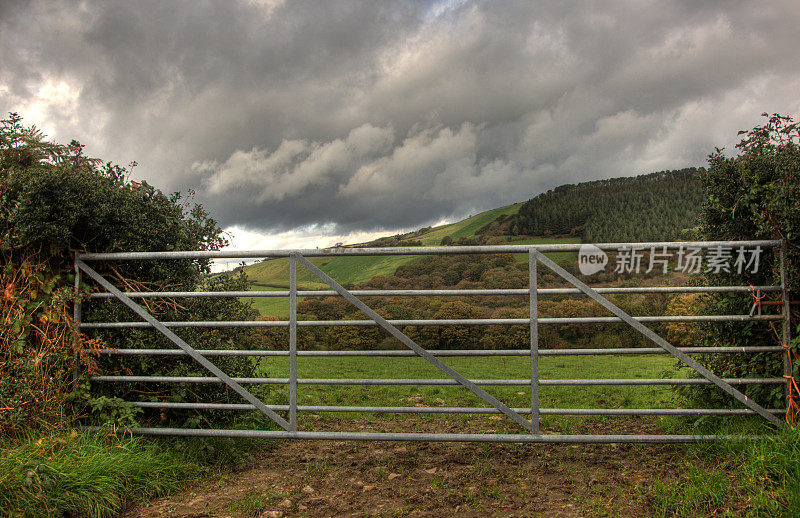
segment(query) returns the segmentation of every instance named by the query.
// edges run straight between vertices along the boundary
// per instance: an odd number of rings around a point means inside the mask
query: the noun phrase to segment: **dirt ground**
[[[166,516],[188,517],[297,516],[645,516],[654,512],[646,490],[658,481],[671,480],[681,476],[681,445],[579,445],[454,443],[285,441],[266,452],[256,452],[257,460],[254,466],[242,471],[208,480],[182,493],[157,500],[130,510],[124,516],[131,518]],[[649,426],[630,419],[623,429],[602,430],[598,433],[631,433]],[[484,431],[498,428],[497,422],[483,416],[470,423]],[[407,419],[398,423],[406,432],[415,429],[415,419]],[[368,429],[380,428],[381,422],[359,421],[359,428]],[[354,425],[350,423],[328,422],[322,427],[329,430]],[[447,424],[446,428],[461,426],[462,422]]]

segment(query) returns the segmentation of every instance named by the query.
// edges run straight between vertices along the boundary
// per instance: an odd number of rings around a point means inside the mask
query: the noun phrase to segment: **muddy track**
[[[255,452],[258,459],[253,467],[219,478],[208,480],[184,492],[129,510],[127,517],[177,516],[182,517],[221,516],[533,516],[641,516],[653,513],[647,492],[656,481],[680,478],[681,445],[581,445],[372,442],[286,442],[278,443],[267,451]],[[420,424],[413,419],[392,422],[392,429],[412,430]],[[484,417],[471,422],[483,431],[498,428],[497,423]],[[384,427],[385,421],[358,420],[359,429],[369,430]],[[326,421],[322,427],[329,430],[353,425],[353,420],[346,423]],[[629,419],[625,428],[647,428],[648,424]],[[461,422],[442,424],[447,428],[465,424]],[[617,428],[613,433],[632,433]]]

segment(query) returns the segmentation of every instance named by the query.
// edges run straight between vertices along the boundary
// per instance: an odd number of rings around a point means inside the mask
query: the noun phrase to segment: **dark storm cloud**
[[[561,183],[701,164],[714,146],[732,144],[737,130],[753,126],[763,110],[797,114],[800,109],[800,60],[796,59],[800,8],[788,1],[759,5],[731,2],[612,2],[579,4],[570,2],[206,2],[25,2],[5,4],[0,12],[0,110],[17,109],[58,139],[79,138],[96,154],[125,163],[138,160],[136,174],[167,190],[192,188],[223,224],[266,230],[335,222],[339,230],[414,227],[440,218],[522,200]]]

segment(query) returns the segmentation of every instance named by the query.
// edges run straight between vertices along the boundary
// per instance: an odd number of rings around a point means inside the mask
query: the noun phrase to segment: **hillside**
[[[454,223],[431,228],[427,227],[414,232],[393,236],[389,236],[355,246],[400,246],[409,244],[426,246],[439,245],[444,237],[448,237],[455,242],[460,238],[475,238],[477,231],[500,216],[514,215],[522,204],[518,203],[483,212]],[[419,260],[423,256],[379,256],[377,257],[330,257],[312,258],[311,262],[344,285],[360,285],[376,276],[392,276],[398,267],[410,264]],[[288,258],[267,260],[244,267],[253,290],[288,289],[289,269]],[[288,300],[284,298],[253,298],[253,306],[263,314],[284,317],[288,315]],[[298,289],[326,289],[325,285],[304,268],[298,268]],[[532,240],[519,240],[514,236],[503,236],[502,241],[514,240],[519,244],[528,244],[532,242],[544,242],[540,239]],[[544,240],[548,242],[560,241],[560,238]],[[570,242],[578,242],[575,238]]]
[[[380,238],[374,241],[352,246],[401,246],[406,244],[430,246],[439,244],[444,237],[448,236],[454,241],[462,237],[474,237],[479,229],[502,215],[513,215],[523,204],[519,203],[483,212],[454,223],[431,228],[427,227],[414,232]],[[377,257],[333,257],[313,258],[312,262],[341,283],[348,285],[358,284],[378,275],[392,275],[398,267],[416,261],[420,256],[381,256]],[[273,287],[286,289],[288,285],[288,259],[274,259],[246,266],[245,270],[251,283],[261,289]],[[301,268],[298,272],[298,286],[302,289],[315,289],[324,286],[313,275]]]
[[[356,285],[378,275],[392,275],[398,267],[417,260],[417,256],[381,256],[377,257],[359,256],[352,256],[348,257],[339,256],[335,257],[325,257],[311,258],[310,261],[339,282],[345,285]],[[257,289],[272,288],[288,289],[289,277],[289,261],[285,258],[268,260],[244,267],[249,280]],[[298,289],[322,289],[325,285],[304,268],[298,268]]]
[[[433,227],[425,227],[413,232],[383,237],[362,245],[365,246],[397,246],[410,245],[435,246],[441,244],[443,239],[448,238],[454,242],[461,238],[467,238],[474,237],[480,229],[494,221],[499,217],[511,217],[522,207],[522,202],[482,212],[454,223]]]
[[[500,217],[494,224],[503,234],[544,236],[553,235],[571,235],[580,237],[583,242],[613,242],[670,240],[680,237],[683,230],[697,225],[703,197],[696,167],[681,170],[665,171],[632,177],[614,178],[561,186],[535,197],[522,205],[517,212],[509,217]]]
[[[409,233],[383,237],[370,242],[354,245],[359,247],[426,246],[445,244],[496,244],[503,243],[526,244],[664,240],[678,238],[682,230],[694,226],[702,203],[702,194],[695,167],[673,171],[666,171],[633,177],[617,178],[561,186],[523,202],[485,211],[460,221],[436,227],[425,227]],[[311,261],[342,284],[351,286],[363,284],[377,276],[388,277],[394,275],[398,268],[416,263],[423,256],[379,256],[375,257],[316,257]],[[245,270],[253,290],[288,289],[289,259],[273,259],[247,266]],[[283,317],[288,316],[288,300],[284,298],[254,298],[252,304],[264,314]],[[303,289],[326,289],[325,285],[303,267],[298,272],[298,288]],[[550,254],[555,259],[568,261],[573,253]],[[527,261],[526,254],[516,254],[516,262]]]

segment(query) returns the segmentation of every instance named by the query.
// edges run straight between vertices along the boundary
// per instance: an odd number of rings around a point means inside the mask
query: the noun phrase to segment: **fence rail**
[[[351,256],[422,255],[496,254],[501,253],[527,253],[532,249],[542,253],[561,252],[578,252],[583,244],[538,244],[531,245],[442,246],[398,247],[375,248],[371,247],[345,247],[317,249],[223,251],[173,251],[90,253],[79,254],[78,258],[83,261],[114,260],[201,259],[239,259],[286,258],[296,255],[307,257]],[[627,247],[635,247],[643,249],[656,248],[678,249],[689,246],[704,249],[716,247],[732,248],[740,246],[770,248],[779,248],[783,243],[779,240],[723,240],[719,241],[690,241],[603,243],[593,244],[601,250],[612,251]]]
[[[302,250],[139,252],[82,254],[76,256],[76,292],[84,272],[106,289],[90,295],[89,300],[119,299],[142,317],[142,321],[108,322],[80,322],[83,308],[77,298],[74,314],[81,330],[155,328],[180,348],[174,349],[106,349],[94,352],[111,355],[189,356],[209,370],[214,376],[91,376],[92,381],[102,383],[225,383],[247,400],[247,404],[223,403],[132,402],[136,407],[196,410],[262,411],[282,427],[282,431],[264,431],[146,428],[130,429],[132,433],[148,434],[317,439],[416,440],[529,442],[684,442],[725,438],[718,436],[684,435],[552,435],[539,433],[540,415],[703,415],[707,416],[758,415],[779,426],[785,409],[765,409],[734,388],[749,385],[785,385],[788,381],[780,375],[769,378],[718,378],[688,355],[780,353],[784,356],[784,376],[788,367],[784,346],[724,347],[674,347],[646,327],[642,323],[689,322],[782,322],[784,343],[790,338],[783,245],[781,241],[760,240],[754,241],[659,242],[649,243],[611,243],[595,245],[602,250],[617,250],[621,248],[659,249],[730,247],[756,247],[779,250],[782,286],[689,286],[589,287],[547,258],[542,253],[579,251],[581,244],[368,248],[345,248]],[[306,259],[310,257],[349,256],[491,254],[520,253],[528,254],[529,287],[516,289],[345,289]],[[290,258],[289,291],[206,291],[122,292],[86,264],[93,261],[127,261],[277,258]],[[525,434],[430,434],[298,431],[297,414],[304,412],[337,412],[429,414],[504,414],[525,428]],[[688,385],[710,385],[714,384],[741,402],[746,408],[540,408],[539,386]],[[488,407],[439,407],[298,405],[297,400],[298,385],[419,386],[461,386],[481,397]],[[530,317],[497,319],[384,319],[358,298],[390,296],[520,296],[529,298]],[[766,314],[730,315],[628,315],[602,296],[607,294],[748,293],[782,293],[781,314]],[[629,379],[540,379],[537,366],[540,356],[672,354],[701,375],[697,378]],[[132,299],[174,298],[217,298],[222,297],[289,297],[290,318],[283,321],[158,321]],[[305,357],[422,357],[442,371],[446,378],[396,379],[298,378],[297,359]],[[530,343],[527,349],[489,349],[424,350],[397,328],[408,326],[461,326],[465,325],[527,325],[530,330]],[[595,349],[539,349],[538,325],[583,324],[593,323],[626,323],[655,342],[658,347]],[[197,350],[181,340],[168,328],[245,328],[274,327],[290,329],[287,350]],[[381,326],[408,348],[399,350],[299,350],[297,327]],[[445,357],[530,357],[531,376],[523,379],[467,379],[437,358]],[[206,358],[228,356],[261,357],[289,357],[289,378],[262,377],[258,378],[229,377],[220,371]],[[367,314],[370,320],[298,320],[296,306],[298,297],[343,297]],[[538,296],[585,294],[609,310],[614,316],[570,317],[539,317]],[[478,386],[530,386],[531,404],[527,408],[509,408]],[[289,405],[268,405],[256,398],[241,386],[254,384],[289,385]],[[296,265],[301,264],[333,290],[298,290]],[[565,288],[539,288],[537,265],[541,263],[574,286]],[[288,413],[287,420],[275,412]]]

